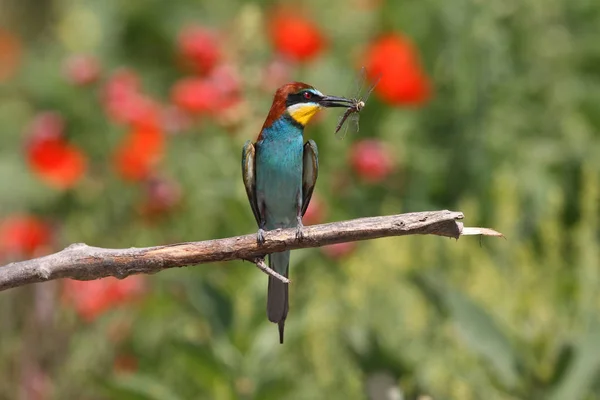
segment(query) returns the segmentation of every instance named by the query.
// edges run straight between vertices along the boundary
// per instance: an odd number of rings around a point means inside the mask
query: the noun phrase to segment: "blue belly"
[[[264,139],[256,143],[256,192],[259,209],[264,212],[264,217],[266,221],[266,229],[293,227],[297,226],[297,216],[302,196],[303,143],[302,130],[298,132],[275,132],[278,134],[265,135]]]

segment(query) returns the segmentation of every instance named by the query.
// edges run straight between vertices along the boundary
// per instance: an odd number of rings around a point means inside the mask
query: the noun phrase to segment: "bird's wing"
[[[254,145],[251,141],[247,141],[243,147],[242,158],[242,175],[245,188],[252,210],[257,222],[260,226],[260,219],[261,221],[256,195],[256,187],[255,164],[255,149]]]
[[[318,151],[316,143],[311,139],[304,144],[303,159],[302,190],[302,216],[305,214],[311,199],[318,175]]]

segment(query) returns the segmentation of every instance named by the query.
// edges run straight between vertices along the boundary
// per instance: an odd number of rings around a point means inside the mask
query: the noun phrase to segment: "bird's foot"
[[[262,228],[259,228],[257,235],[257,243],[260,245],[264,244],[265,240],[264,236],[265,232]]]
[[[300,241],[301,240],[305,237],[304,236],[303,230],[304,226],[301,220],[301,218],[298,218],[298,222],[296,232],[296,239]]]

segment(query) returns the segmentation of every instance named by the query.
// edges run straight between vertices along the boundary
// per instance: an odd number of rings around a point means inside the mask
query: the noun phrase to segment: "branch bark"
[[[61,251],[44,257],[13,263],[0,267],[0,291],[29,284],[63,278],[69,278],[79,280],[91,280],[111,276],[121,279],[133,274],[152,274],[165,269],[221,261],[226,261],[239,259],[253,262],[267,254],[276,252],[384,237],[423,234],[430,234],[458,239],[462,235],[503,236],[499,233],[487,228],[464,228],[460,221],[463,217],[462,212],[442,211],[420,212],[387,216],[364,218],[305,227],[303,231],[304,235],[301,240],[296,239],[296,228],[274,230],[266,232],[264,244],[258,245],[255,234],[197,242],[182,243],[143,248],[109,249],[89,246],[81,243],[73,244]]]

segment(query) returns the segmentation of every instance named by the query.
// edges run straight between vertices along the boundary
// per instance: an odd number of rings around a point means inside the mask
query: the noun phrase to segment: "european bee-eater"
[[[306,124],[322,107],[349,107],[353,105],[350,99],[325,95],[306,83],[295,82],[284,85],[276,91],[271,108],[255,144],[248,140],[243,148],[242,159],[242,171],[244,183],[251,207],[259,227],[257,238],[259,243],[264,242],[264,230],[297,227],[296,238],[302,239],[302,217],[306,211],[314,189],[318,173],[318,153],[316,144],[312,139],[303,144],[303,132]],[[280,343],[283,343],[285,321],[288,311],[288,285],[269,275],[268,287],[267,314],[270,321],[278,324]],[[288,278],[290,251],[269,254],[269,268]]]

